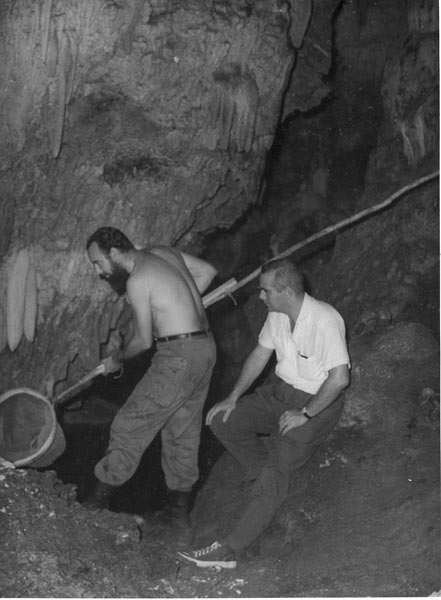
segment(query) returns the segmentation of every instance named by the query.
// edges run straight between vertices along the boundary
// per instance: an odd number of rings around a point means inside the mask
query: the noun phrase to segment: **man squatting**
[[[271,260],[263,265],[260,276],[260,298],[267,306],[268,314],[258,339],[258,343],[246,360],[233,390],[227,398],[213,407],[207,414],[206,422],[227,450],[239,461],[246,473],[245,478],[254,482],[247,507],[232,532],[222,542],[216,541],[207,547],[178,553],[179,557],[200,567],[235,568],[236,554],[248,546],[265,530],[288,494],[290,474],[304,465],[337,424],[343,407],[343,391],[349,384],[349,360],[343,319],[333,307],[312,297],[305,292],[303,278],[299,269],[287,258]],[[268,382],[248,395],[242,396],[264,369],[275,349],[277,362],[274,381]],[[257,434],[273,434],[275,439],[270,449]]]
[[[198,455],[203,408],[216,358],[216,349],[202,302],[201,295],[216,275],[216,269],[203,260],[165,246],[160,246],[138,250],[122,232],[112,227],[101,227],[87,241],[88,256],[98,275],[112,286],[119,295],[125,294],[132,311],[131,331],[122,348],[103,360],[106,374],[120,370],[123,362],[150,348],[156,340],[156,349],[150,366],[112,422],[108,447],[104,457],[95,465],[96,487],[84,504],[88,509],[97,510],[106,506],[114,490],[126,482],[135,473],[144,452],[160,430],[162,441],[161,464],[169,494],[170,518],[175,525],[188,525],[187,514],[191,490],[198,477]]]

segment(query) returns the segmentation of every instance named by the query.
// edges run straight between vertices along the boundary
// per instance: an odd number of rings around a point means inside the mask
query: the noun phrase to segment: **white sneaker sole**
[[[213,567],[231,569],[236,568],[238,562],[234,560],[228,560],[224,561],[220,560],[214,560],[210,561],[197,559],[187,555],[184,553],[178,552],[177,554],[183,559],[196,565],[197,566],[202,568],[207,567]]]

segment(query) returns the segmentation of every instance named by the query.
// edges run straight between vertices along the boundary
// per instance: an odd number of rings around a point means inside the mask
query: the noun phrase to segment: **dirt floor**
[[[266,533],[239,558],[236,570],[202,569],[178,562],[176,551],[191,542],[160,526],[150,514],[140,526],[133,514],[107,511],[91,514],[78,501],[78,485],[63,483],[53,470],[7,469],[0,470],[0,596],[5,597],[327,597],[423,596],[440,595],[439,496],[439,430],[438,355],[422,350],[418,359],[409,360],[403,354],[393,361],[386,360],[393,337],[365,341],[354,351],[353,390],[347,401],[354,406],[363,401],[369,408],[365,421],[357,423],[349,410],[340,427],[292,481],[290,496]],[[249,489],[240,484],[239,465],[226,453],[212,467],[192,509],[192,543],[196,546],[214,541],[229,530],[246,502]],[[407,342],[407,356],[415,351]],[[414,330],[411,339],[418,341]]]

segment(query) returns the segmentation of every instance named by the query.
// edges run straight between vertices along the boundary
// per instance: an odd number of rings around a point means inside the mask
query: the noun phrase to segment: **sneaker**
[[[178,552],[180,558],[193,563],[200,567],[235,568],[237,564],[234,551],[227,546],[226,546],[216,541],[208,547],[193,551],[182,552]]]

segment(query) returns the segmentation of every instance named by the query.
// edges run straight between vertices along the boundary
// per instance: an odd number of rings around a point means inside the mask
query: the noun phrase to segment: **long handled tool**
[[[391,204],[398,198],[402,196],[407,192],[422,185],[427,182],[439,176],[439,170],[424,176],[409,184],[403,187],[381,202],[359,212],[310,236],[301,242],[289,248],[273,258],[274,259],[284,258],[292,254],[301,248],[333,232],[344,228],[363,219],[368,216],[379,212]],[[205,308],[228,296],[232,297],[232,293],[247,284],[259,275],[261,269],[260,267],[239,282],[236,279],[232,278],[214,290],[203,297],[203,304]]]
[[[79,380],[73,385],[65,390],[57,396],[52,400],[53,404],[61,404],[67,401],[71,397],[73,393],[77,391],[83,386],[90,381],[99,375],[104,374],[105,370],[105,366],[100,362],[95,368],[86,374]]]

